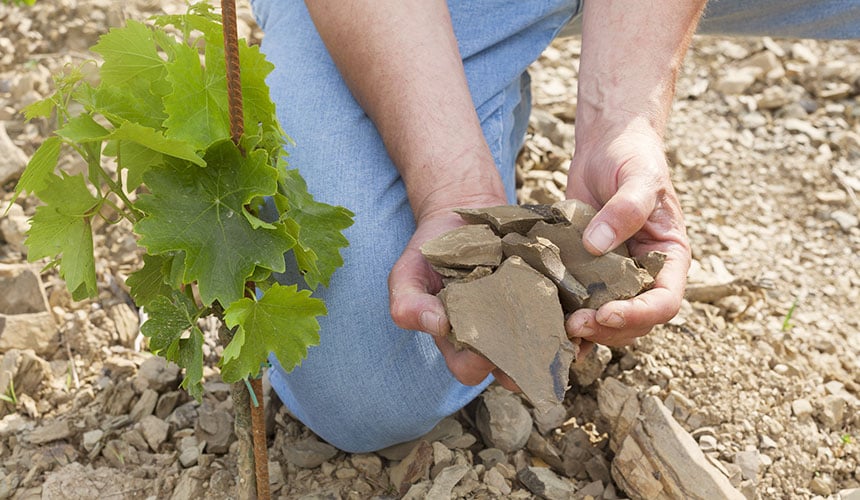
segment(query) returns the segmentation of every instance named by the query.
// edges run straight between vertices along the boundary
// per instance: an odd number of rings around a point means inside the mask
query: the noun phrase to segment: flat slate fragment
[[[551,206],[551,211],[556,217],[556,219],[569,224],[578,229],[580,233],[584,233],[585,229],[597,212],[593,207],[586,203],[575,199],[568,199],[555,202]],[[630,256],[625,244],[623,244],[613,250],[612,252],[626,257]]]
[[[553,242],[560,250],[561,259],[565,266],[576,279],[585,286],[590,296],[584,307],[595,309],[610,301],[628,299],[653,286],[653,279],[645,270],[638,267],[632,259],[611,252],[602,256],[594,256],[586,250],[582,243],[582,231],[574,225],[560,224],[548,224],[539,221],[529,232],[528,236],[545,238]]]
[[[477,266],[484,266],[495,267],[499,265],[502,257],[501,242],[500,238],[494,234],[492,230],[486,226],[480,225],[468,225],[459,227],[423,244],[420,251],[431,265],[452,268],[471,268]]]
[[[654,279],[662,269],[667,257],[665,253],[657,251],[651,251],[642,256],[633,258],[640,267],[645,269]]]
[[[577,348],[567,339],[564,327],[564,315],[582,308],[597,309],[609,301],[629,299],[652,287],[666,257],[658,251],[630,259],[625,244],[604,256],[593,256],[582,244],[583,232],[597,212],[590,205],[576,200],[566,200],[547,205],[509,206],[455,210],[468,224],[425,243],[420,249],[433,269],[441,275],[444,287],[438,296],[445,306],[452,327],[451,340],[460,348],[468,348],[484,356],[510,376],[541,415],[558,407],[567,387],[570,363],[576,356]]]
[[[439,293],[452,327],[452,339],[457,346],[465,346],[486,357],[509,376],[522,390],[524,395],[539,412],[547,411],[562,402],[567,388],[570,364],[575,358],[577,348],[568,340],[564,327],[564,315],[559,302],[556,286],[550,280],[527,264],[520,257],[514,256],[507,259],[492,275],[466,283],[453,283]]]
[[[453,210],[467,222],[471,224],[487,224],[498,234],[502,236],[514,232],[524,234],[538,221],[544,221],[545,217],[536,211],[515,205],[503,205],[478,209],[459,209]]]
[[[565,313],[570,313],[582,307],[589,297],[586,288],[569,273],[561,260],[559,248],[550,241],[541,237],[529,238],[516,233],[510,233],[502,239],[503,254],[506,258],[515,255],[520,257],[529,265],[549,278],[557,286],[561,303]]]
[[[551,205],[551,210],[558,220],[569,223],[583,231],[584,229],[597,212],[595,209],[586,203],[575,199],[568,199],[556,202]]]

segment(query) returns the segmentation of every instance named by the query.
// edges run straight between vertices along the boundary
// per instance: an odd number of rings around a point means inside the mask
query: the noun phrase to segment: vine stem
[[[268,465],[267,442],[262,384],[262,378],[256,378],[249,381],[257,403],[256,405],[252,404],[250,408],[254,458],[256,474],[256,486],[258,498],[262,499],[270,497]]]
[[[252,494],[251,485],[243,483],[243,472],[247,473],[248,460],[253,466],[257,499],[270,500],[268,472],[268,456],[261,379],[253,379],[250,384],[258,404],[252,406],[247,388],[241,387],[245,397],[236,399],[236,392],[240,383],[234,384],[234,408],[237,414],[236,425],[237,436],[240,440],[239,467],[240,475],[239,497]],[[231,137],[234,143],[241,150],[241,139],[244,131],[243,107],[235,0],[221,0],[223,33],[225,54],[226,76]],[[249,282],[250,290],[246,290],[246,296],[254,297],[254,284]],[[253,438],[252,454],[247,453],[249,436]],[[244,428],[240,429],[240,421]],[[250,432],[247,426],[250,422]]]

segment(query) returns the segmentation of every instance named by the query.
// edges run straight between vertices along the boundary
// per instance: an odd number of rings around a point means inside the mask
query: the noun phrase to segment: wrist
[[[576,151],[573,153],[583,153],[595,147],[605,147],[620,137],[639,137],[655,144],[663,144],[665,125],[662,120],[658,120],[644,111],[638,113],[627,110],[612,111],[614,110],[595,109],[586,106],[577,108],[575,136]]]
[[[485,153],[479,150],[457,155],[454,159],[421,169],[422,175],[418,177],[405,176],[404,180],[412,209],[417,222],[446,215],[456,219],[460,217],[451,211],[456,208],[476,208],[507,204],[504,186],[488,148]]]

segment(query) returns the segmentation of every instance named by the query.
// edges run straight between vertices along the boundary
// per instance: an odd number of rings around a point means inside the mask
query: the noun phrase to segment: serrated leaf
[[[37,118],[49,118],[51,115],[55,107],[54,96],[52,95],[48,97],[32,103],[26,106],[22,110],[27,121]]]
[[[287,206],[278,207],[283,211],[282,218],[294,221],[298,226],[297,244],[293,250],[299,269],[303,272],[304,278],[309,287],[313,289],[321,283],[328,287],[331,276],[337,267],[343,266],[343,260],[340,254],[340,248],[348,246],[348,242],[341,232],[353,224],[353,213],[345,208],[318,202],[308,193],[306,184],[297,170],[283,170],[280,181],[279,192],[287,201]],[[296,226],[285,226],[294,230]]]
[[[275,133],[284,135],[276,119],[275,106],[270,97],[269,87],[266,83],[266,77],[274,70],[274,65],[268,61],[256,46],[250,48],[243,40],[239,45],[239,55],[241,63],[241,79],[243,102],[245,133],[249,135],[268,134]]]
[[[195,304],[187,297],[175,291],[171,297],[159,296],[145,307],[150,318],[141,326],[141,332],[150,339],[149,346],[151,351],[164,357],[185,369],[185,376],[181,384],[189,393],[199,401],[202,394],[202,381],[203,359],[202,348],[203,336],[196,324],[199,312]]]
[[[128,193],[139,187],[143,182],[143,175],[150,169],[164,164],[165,160],[164,155],[134,142],[126,141],[122,141],[120,145],[119,141],[108,144],[115,144],[117,150],[115,154],[120,170],[127,170],[126,186]]]
[[[151,128],[160,128],[166,117],[161,97],[153,93],[151,82],[143,81],[133,81],[121,87],[102,85],[95,87],[88,84],[82,84],[73,93],[74,99],[80,103],[90,112],[100,114],[104,116],[115,125],[127,120]]]
[[[201,167],[206,165],[205,161],[198,155],[192,146],[185,142],[166,138],[162,132],[130,121],[122,121],[118,128],[111,131],[97,123],[90,114],[82,114],[72,119],[63,127],[55,132],[56,134],[73,143],[82,143],[97,142],[106,140],[120,142],[115,146],[122,155],[120,159],[120,168],[128,168],[128,182],[129,190],[133,190],[141,184],[144,173],[150,168],[162,163],[164,155],[189,161]],[[97,154],[95,149],[90,153]]]
[[[103,85],[114,86],[122,86],[131,81],[139,81],[152,82],[163,78],[166,62],[158,54],[152,30],[144,24],[130,19],[124,28],[113,28],[106,34],[101,36],[98,43],[91,48],[92,51],[101,54],[104,60],[100,73]]]
[[[73,143],[80,143],[98,141],[102,140],[110,133],[107,129],[96,122],[92,116],[88,114],[81,114],[71,119],[61,128],[56,131],[57,135]]]
[[[62,178],[53,175],[46,188],[40,191],[40,198],[46,204],[38,207],[32,219],[25,243],[28,248],[28,260],[32,262],[47,257],[53,258],[59,254],[60,275],[66,282],[68,288],[76,299],[97,294],[92,232],[90,223],[91,213],[99,202],[87,189],[83,176],[68,176],[64,174]]]
[[[168,263],[166,258],[162,256],[148,254],[143,256],[144,263],[143,267],[129,275],[126,282],[130,290],[130,295],[138,306],[145,306],[161,296],[169,296],[173,290],[167,283],[167,277],[165,273]]]
[[[163,133],[157,130],[134,123],[126,121],[119,126],[116,130],[112,132],[108,138],[112,140],[130,141],[165,155],[189,161],[201,167],[206,167],[206,162],[196,152],[192,146],[185,142],[166,138]]]
[[[35,193],[39,193],[44,190],[52,178],[54,177],[53,172],[57,165],[59,157],[61,142],[60,137],[52,136],[45,140],[35,152],[31,158],[25,170],[22,174],[16,186],[15,193],[16,199],[22,192]]]
[[[283,368],[289,372],[306,357],[308,347],[319,344],[319,324],[316,317],[327,314],[324,302],[311,296],[308,290],[298,291],[296,286],[282,286],[274,283],[257,302],[247,297],[233,303],[225,310],[224,319],[228,327],[236,329],[234,337],[225,349],[222,360],[221,377],[227,382],[235,382],[246,377],[255,377],[259,372],[261,364],[265,362],[269,353],[274,353]]]
[[[295,242],[278,223],[274,229],[254,228],[241,211],[253,197],[275,194],[277,173],[274,168],[266,165],[266,153],[256,150],[244,158],[231,142],[225,141],[212,147],[204,158],[209,167],[202,169],[192,165],[154,168],[146,174],[145,181],[152,194],[142,195],[136,206],[147,215],[135,225],[135,231],[141,235],[140,244],[153,254],[180,251],[185,253],[183,283],[198,282],[201,298],[207,305],[217,299],[223,306],[242,298],[246,280],[257,265],[281,273],[284,269],[284,254]]]
[[[230,130],[226,81],[224,75],[224,56],[223,49],[213,44],[207,44],[205,55],[205,68],[201,65],[199,54],[196,48],[183,45],[176,48],[175,58],[167,67],[167,78],[173,87],[173,92],[164,98],[164,107],[168,117],[164,122],[169,138],[190,142],[197,149],[205,149],[211,144],[230,137]]]

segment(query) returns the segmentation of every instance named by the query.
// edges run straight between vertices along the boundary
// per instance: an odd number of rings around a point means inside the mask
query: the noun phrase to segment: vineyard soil
[[[597,393],[610,377],[664,402],[684,430],[747,498],[857,498],[860,481],[860,114],[860,42],[697,37],[679,82],[666,144],[673,176],[685,213],[694,256],[688,296],[679,315],[628,349],[599,349],[574,370],[563,410],[537,420],[521,399],[494,388],[483,399],[443,422],[421,443],[368,454],[345,454],[318,440],[270,395],[267,402],[270,438],[270,478],[275,498],[392,498],[399,492],[420,497],[533,498],[541,488],[602,498],[626,498],[610,477],[609,425],[598,410]],[[230,498],[234,492],[236,472],[229,388],[214,370],[206,369],[202,405],[177,388],[182,375],[145,351],[138,333],[141,318],[129,299],[124,279],[141,264],[128,224],[95,226],[99,297],[75,303],[55,273],[27,265],[23,240],[36,200],[23,197],[6,210],[24,161],[52,131],[51,121],[26,122],[18,110],[52,92],[52,75],[94,56],[86,51],[108,27],[161,12],[180,13],[186,8],[181,1],[39,0],[34,7],[0,6],[0,213],[0,406],[0,498]],[[532,68],[534,108],[528,139],[518,164],[521,203],[552,203],[562,195],[572,149],[579,41],[561,40],[552,45]],[[210,362],[220,356],[216,323],[206,321],[204,354]],[[261,39],[246,3],[240,3],[240,36]],[[512,418],[502,430],[491,426],[495,411]],[[85,169],[65,150],[60,164]]]

